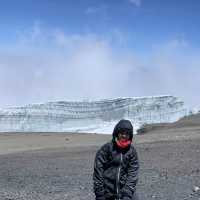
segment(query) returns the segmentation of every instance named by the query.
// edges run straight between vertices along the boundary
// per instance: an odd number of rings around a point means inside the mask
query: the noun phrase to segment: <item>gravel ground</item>
[[[92,182],[93,162],[95,154],[100,144],[93,146],[81,146],[66,148],[60,148],[37,150],[28,151],[9,154],[0,155],[0,200],[87,200],[91,200],[95,199],[92,189]],[[194,187],[200,187],[200,137],[196,137],[192,139],[184,139],[163,141],[149,142],[138,143],[139,138],[144,136],[137,137],[135,145],[139,155],[140,163],[140,177],[137,189],[138,194],[141,200],[159,199],[160,200],[200,200],[200,190]],[[103,135],[100,137],[107,137]]]

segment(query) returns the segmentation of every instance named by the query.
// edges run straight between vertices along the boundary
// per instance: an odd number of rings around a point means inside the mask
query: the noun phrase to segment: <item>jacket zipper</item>
[[[118,169],[117,178],[116,185],[117,195],[117,199],[120,200],[119,197],[119,188],[120,174],[121,169],[122,157],[122,153],[120,153],[120,164]]]

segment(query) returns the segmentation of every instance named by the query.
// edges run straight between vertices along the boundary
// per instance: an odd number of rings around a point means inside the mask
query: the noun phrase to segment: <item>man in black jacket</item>
[[[96,200],[134,200],[138,199],[136,196],[136,186],[138,179],[138,175],[139,165],[137,153],[133,145],[131,144],[133,136],[133,127],[130,121],[122,119],[116,125],[113,131],[112,141],[105,144],[100,148],[96,154],[94,166],[93,180],[94,184],[94,189]]]

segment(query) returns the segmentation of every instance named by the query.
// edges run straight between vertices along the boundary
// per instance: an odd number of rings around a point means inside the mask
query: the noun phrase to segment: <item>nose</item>
[[[129,137],[130,136],[126,133],[120,133],[119,136],[119,138],[124,139],[128,139]]]
[[[126,134],[122,134],[122,138],[127,138],[129,136]]]

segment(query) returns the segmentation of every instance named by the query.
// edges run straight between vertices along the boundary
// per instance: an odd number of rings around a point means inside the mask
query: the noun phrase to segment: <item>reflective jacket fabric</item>
[[[119,149],[113,139],[112,141],[105,144],[100,149],[97,153],[95,158],[94,169],[93,179],[94,183],[94,189],[96,200],[120,199],[126,198],[131,200],[135,191],[136,184],[138,180],[138,173],[139,165],[137,153],[133,145],[131,145],[125,149]]]

